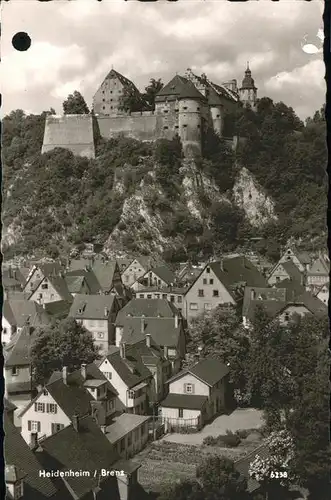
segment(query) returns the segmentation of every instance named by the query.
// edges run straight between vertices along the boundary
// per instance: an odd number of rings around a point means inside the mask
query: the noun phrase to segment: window
[[[183,128],[187,128],[187,125],[185,124],[184,123]]]
[[[178,418],[183,418],[183,410],[184,409],[180,408],[178,410]]]
[[[114,402],[113,400],[109,400],[108,403],[108,411],[112,410],[114,407]]]
[[[38,412],[43,412],[44,414],[45,410],[45,404],[40,402],[36,402],[35,405],[35,411]]]
[[[221,118],[220,117],[219,113],[218,115],[216,115],[217,118]]]
[[[105,107],[105,106],[103,106],[102,108],[104,111]]]
[[[184,106],[183,109],[186,110],[188,109],[187,106]]]
[[[198,310],[198,304],[196,303],[190,303],[190,310]]]
[[[110,372],[104,372],[105,377],[109,380],[111,380],[112,376],[112,373]]]
[[[31,431],[33,433],[40,432],[41,430],[41,423],[38,421],[28,421],[28,431]]]
[[[197,126],[198,130],[200,127],[199,123]]]
[[[198,292],[198,297],[204,297],[204,290],[203,289],[199,289]]]
[[[144,294],[140,294],[139,297],[140,298],[144,298]]]
[[[152,295],[151,294],[147,294],[147,299],[152,299]]]
[[[180,127],[177,125],[175,125],[175,129],[178,129]]]
[[[19,372],[18,368],[15,366],[13,366],[11,372],[12,376],[17,376]]]
[[[276,282],[280,282],[280,277],[278,276],[276,276]]]
[[[113,100],[114,99],[110,99],[111,103]]]
[[[204,309],[207,310],[211,310],[212,308],[211,304],[209,303],[205,303],[204,305]]]
[[[99,339],[103,339],[104,337],[104,333],[103,332],[99,332],[98,331],[97,336]]]
[[[206,270],[207,273],[210,273],[210,269],[209,266]]]
[[[207,284],[207,280],[205,277],[203,280],[203,284],[206,285]]]
[[[172,294],[170,297],[170,302],[174,303],[175,302],[175,298]]]
[[[213,290],[213,297],[219,297],[219,291],[217,290]]]
[[[162,294],[162,299],[166,299],[165,300],[167,299],[167,294]]]
[[[182,296],[178,296],[177,298],[177,302],[180,303],[182,303]]]
[[[39,293],[38,296],[39,299],[42,299],[43,297],[42,293]]]
[[[48,403],[46,407],[47,413],[51,413],[56,414],[57,412],[57,404],[50,403],[49,405]]]
[[[156,299],[159,299],[160,298],[160,294],[158,293],[156,293],[155,296]]]
[[[105,94],[105,92],[106,91],[102,90],[102,94]]]
[[[210,285],[214,284],[214,280],[212,279],[210,279],[209,283]]]
[[[42,289],[48,289],[48,284],[47,283],[43,283],[41,286]]]
[[[7,329],[5,326],[2,330],[5,335],[7,333]]]
[[[64,428],[64,425],[59,423],[52,423],[52,434],[54,434],[58,432]]]
[[[193,384],[189,383],[185,383],[187,384],[184,384],[184,392],[188,394],[193,394],[194,392],[194,388]]]
[[[288,312],[286,312],[284,316],[285,321],[288,322],[290,318],[290,316]]]
[[[105,102],[105,99],[103,97],[102,101]]]
[[[197,107],[197,111],[200,111],[200,107]]]
[[[158,280],[158,284],[160,287],[161,283],[161,280],[159,278]]]
[[[134,391],[130,390],[129,389],[128,394],[129,399],[134,399],[135,393],[134,395]]]
[[[164,110],[164,113],[167,114],[168,112],[168,110]]]

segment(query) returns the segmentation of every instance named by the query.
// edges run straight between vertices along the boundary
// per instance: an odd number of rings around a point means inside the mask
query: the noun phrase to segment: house
[[[94,295],[98,294],[102,294],[101,286],[98,281],[93,271],[88,268],[83,269],[77,269],[69,271],[69,270],[66,271],[65,276],[66,281],[71,281],[69,280],[81,277],[84,278],[84,282],[88,290],[88,294]],[[69,283],[68,286],[69,288]]]
[[[42,465],[42,470],[49,471],[59,470],[64,475],[59,479],[74,500],[92,500],[96,499],[105,500],[109,499],[118,500],[132,500],[136,498],[144,498],[144,491],[138,483],[138,471],[140,464],[121,459],[116,449],[109,441],[104,433],[91,416],[81,417],[73,415],[71,424],[55,434],[41,441],[36,452]],[[79,471],[79,476],[70,473],[70,471]]]
[[[128,459],[141,451],[145,446],[148,441],[149,435],[149,424],[150,417],[143,415],[124,413],[115,417],[114,417],[110,425],[106,427],[105,435],[109,441],[116,449],[121,458]]]
[[[51,318],[43,308],[42,306],[33,301],[16,299],[10,299],[3,302],[2,319],[2,342],[3,346],[7,345],[15,333],[20,331],[28,321],[31,327],[35,328],[49,325],[51,322]]]
[[[257,304],[261,304],[268,314],[273,317],[287,304],[288,297],[286,288],[281,288],[275,287],[271,288],[251,287],[245,287],[242,314],[243,324],[246,328],[250,327],[254,319]]]
[[[307,279],[306,283],[308,287],[313,287],[315,286],[320,287],[325,284],[329,282],[330,266],[329,262],[325,258],[321,253],[318,258],[313,262],[307,274]]]
[[[21,424],[21,433],[25,441],[29,444],[33,438],[34,433],[38,433],[39,440],[58,432],[70,424],[73,415],[83,416],[92,414],[99,426],[106,426],[108,418],[115,414],[117,393],[112,385],[98,369],[96,365],[93,363],[88,365],[82,364],[81,369],[68,374],[67,366],[63,368],[62,372],[54,372],[47,384],[42,388],[37,395],[23,410],[20,414]]]
[[[318,288],[315,292],[315,296],[325,304],[328,304],[329,300],[329,283],[325,283],[325,284]]]
[[[303,271],[300,271],[296,264],[295,265],[291,259],[290,260],[277,263],[271,271],[268,277],[268,284],[271,286],[280,283],[284,280],[288,280],[295,281],[304,286],[305,280],[305,275]]]
[[[181,367],[181,363],[185,356],[186,350],[186,340],[183,325],[178,315],[173,318],[156,317],[158,318],[148,317],[135,318],[129,317],[121,321],[121,326],[116,326],[116,345],[120,345],[121,341],[129,345],[134,345],[137,343],[149,338],[162,350],[166,358],[170,361],[172,373],[177,373]],[[118,325],[118,319],[116,324]]]
[[[179,315],[178,309],[175,306],[173,302],[169,302],[164,299],[152,299],[134,298],[123,307],[119,312],[116,319],[116,326],[121,326],[124,319],[132,317],[133,318],[139,318],[143,317],[148,318],[173,318]]]
[[[32,300],[40,304],[44,304],[62,301],[68,302],[68,303],[72,302],[72,295],[70,294],[66,280],[64,279],[64,275],[60,276],[54,276],[50,275],[50,276],[42,278],[39,283],[34,283],[34,289],[29,297],[29,300]]]
[[[6,491],[5,500],[43,500],[47,499],[58,500],[68,500],[72,498],[69,494],[65,495],[63,491],[58,490],[51,478],[45,477],[39,474],[42,466],[38,460],[36,455],[28,446],[20,434],[19,430],[13,423],[8,413],[5,408],[3,422],[5,435],[4,444],[5,475]]]
[[[70,294],[73,297],[78,294],[90,294],[91,292],[90,287],[89,289],[87,278],[83,275],[78,276],[70,275],[66,275],[65,277],[65,281]]]
[[[196,280],[203,270],[206,264],[192,265],[189,263],[180,263],[178,268],[176,272],[177,282],[181,284],[185,288],[191,285]]]
[[[119,267],[121,274],[121,276],[124,272],[129,266],[133,261],[135,259],[131,258],[124,258],[122,259],[117,259],[117,263]]]
[[[66,275],[70,275],[72,271],[92,271],[97,281],[102,294],[109,294],[111,293],[125,298],[125,292],[122,281],[119,267],[116,261],[107,261],[104,259],[95,259],[87,259],[71,260],[69,263]]]
[[[218,413],[222,411],[227,410],[232,403],[232,395],[229,383],[229,368],[217,359],[209,358],[205,358],[192,366],[178,373],[168,380],[169,392],[166,398],[160,403],[159,414],[163,420],[167,421],[171,425],[180,426],[201,427]]]
[[[31,348],[37,336],[37,330],[30,326],[26,325],[12,337],[11,341],[4,350],[4,367],[5,391],[7,398],[17,406],[20,411],[32,398],[35,391],[35,387],[32,380],[31,357]]]
[[[164,345],[163,349],[156,344],[152,338],[151,334],[146,333],[144,337],[136,342],[132,343],[140,356],[145,367],[150,371],[153,376],[153,388],[152,392],[155,398],[153,402],[157,403],[164,398],[167,389],[166,382],[170,377],[173,371],[172,368],[172,361],[168,354],[168,347]],[[126,343],[130,346],[130,340]]]
[[[182,312],[184,301],[184,296],[187,290],[186,288],[170,287],[163,287],[165,288],[157,287],[150,287],[146,288],[143,288],[134,293],[136,298],[145,299],[161,299],[169,301],[175,305],[179,312]]]
[[[176,280],[176,276],[167,266],[163,265],[163,266],[154,267],[149,270],[134,282],[131,286],[132,290],[137,291],[144,288],[156,286],[161,288],[173,286]]]
[[[115,343],[115,324],[116,316],[119,310],[119,305],[115,295],[87,295],[77,294],[75,297],[69,312],[69,317],[71,317],[84,326],[92,335],[95,343],[98,347],[102,355],[105,355],[108,351],[109,346]]]
[[[148,411],[149,405],[149,399],[154,399],[153,388],[153,375],[144,365],[142,360],[135,346],[128,346],[123,342],[119,348],[111,346],[108,353],[98,364],[99,369],[112,384],[118,393],[119,407],[118,409],[129,413],[144,415]]]
[[[307,314],[312,314],[316,316],[327,316],[328,312],[328,308],[326,304],[325,304],[316,297],[314,297],[310,292],[305,292],[301,294],[301,295],[288,300],[287,304],[278,312],[276,316],[281,324],[285,326],[292,320],[294,315],[304,316]]]
[[[299,252],[296,248],[292,247],[291,249],[289,246],[279,260],[278,263],[292,262],[299,270],[302,273],[308,271],[310,267],[311,262],[311,258],[307,252]]]
[[[190,322],[194,318],[217,307],[222,304],[234,305],[235,306],[241,303],[243,296],[245,286],[267,287],[266,280],[253,264],[244,257],[238,255],[237,257],[225,258],[215,262],[208,263],[195,281],[188,289],[185,296],[185,306],[183,309],[183,316]]]
[[[151,268],[155,266],[154,260],[149,257],[143,256],[138,257],[132,260],[132,261],[121,274],[122,280],[124,285],[129,287],[133,285],[137,280],[145,275]]]
[[[7,268],[2,268],[2,274],[1,281],[2,279],[2,284],[6,297],[12,292],[21,292],[23,289],[22,283],[18,276],[18,270],[14,269],[10,266],[6,269]]]
[[[31,268],[26,280],[24,287],[24,291],[28,292],[31,296],[32,293],[39,285],[45,278],[60,276],[60,275],[63,270],[63,265],[59,262],[54,262],[50,263],[35,263]]]

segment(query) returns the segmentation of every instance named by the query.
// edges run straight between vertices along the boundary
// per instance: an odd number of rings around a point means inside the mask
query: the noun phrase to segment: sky
[[[1,69],[2,115],[21,108],[28,113],[39,113],[52,107],[60,114],[64,99],[75,90],[80,91],[90,107],[94,94],[112,67],[131,79],[142,92],[151,78],[161,78],[165,84],[177,73],[183,75],[188,67],[198,74],[205,73],[210,80],[219,83],[235,78],[240,85],[248,60],[258,91],[258,97],[268,96],[276,102],[281,101],[293,108],[302,120],[311,115],[324,104],[326,88],[324,77],[325,71],[322,53],[308,54],[301,49],[303,45],[309,43],[322,46],[316,34],[322,27],[323,1],[283,0],[272,2],[268,0],[254,0],[244,3],[231,3],[224,0],[180,0],[174,3],[161,0],[156,3],[116,0],[100,2],[93,0],[55,0],[41,3],[36,0],[17,0],[2,4]],[[20,53],[12,47],[11,38],[19,31],[26,31],[32,39],[31,49]]]

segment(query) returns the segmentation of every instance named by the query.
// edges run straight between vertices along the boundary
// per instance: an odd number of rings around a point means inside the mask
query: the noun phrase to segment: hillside
[[[8,259],[14,255],[36,255],[40,252],[54,257],[61,253],[66,254],[75,247],[79,249],[87,242],[103,243],[105,252],[111,255],[142,253],[162,254],[166,260],[175,261],[191,258],[204,258],[223,251],[233,251],[248,245],[252,246],[251,238],[263,237],[257,244],[258,250],[272,258],[276,257],[280,246],[293,236],[306,250],[325,244],[326,230],[326,161],[325,124],[322,112],[318,112],[303,125],[291,108],[264,98],[259,101],[257,114],[243,108],[225,121],[226,136],[237,135],[245,138],[234,152],[217,136],[209,135],[204,142],[204,158],[195,161],[183,159],[179,141],[160,140],[153,144],[123,138],[107,141],[99,140],[96,145],[96,159],[81,158],[62,148],[40,155],[46,113],[26,116],[19,109],[3,119],[3,250]]]

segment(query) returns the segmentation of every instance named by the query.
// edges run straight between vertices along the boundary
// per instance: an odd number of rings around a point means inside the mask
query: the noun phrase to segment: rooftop
[[[106,437],[111,443],[115,443],[126,435],[130,432],[138,427],[145,422],[146,422],[151,418],[148,416],[124,413],[114,418],[112,423],[106,427]]]

